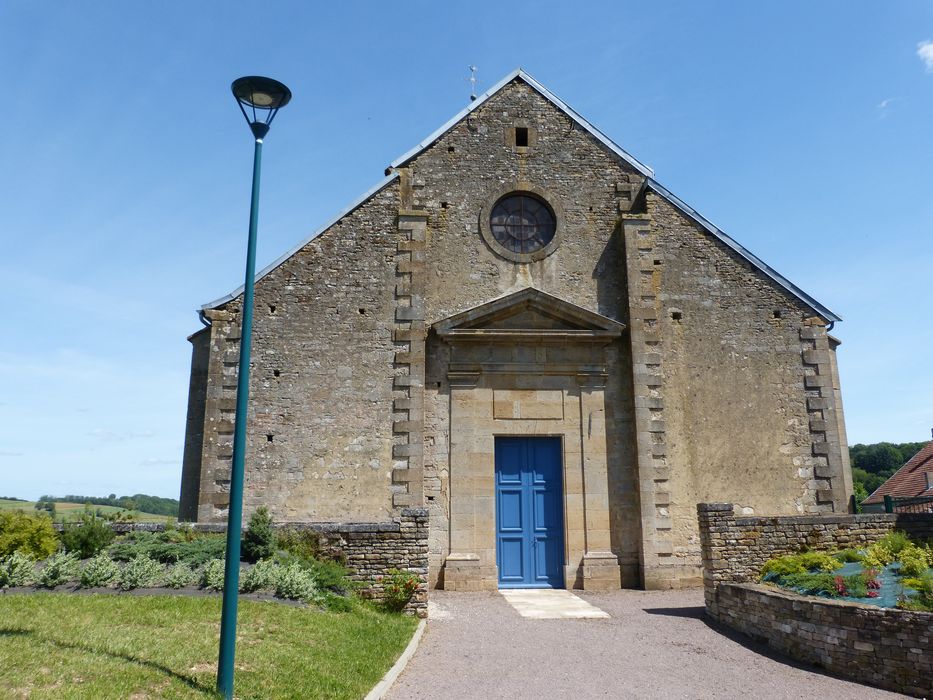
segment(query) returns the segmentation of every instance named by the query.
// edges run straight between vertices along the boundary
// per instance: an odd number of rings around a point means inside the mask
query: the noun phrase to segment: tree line
[[[923,442],[895,443],[882,442],[871,444],[858,444],[849,447],[849,452],[856,498],[860,501],[866,498],[918,452],[927,443]]]
[[[135,494],[131,496],[123,496],[117,497],[115,493],[105,497],[94,497],[69,494],[61,497],[46,495],[41,496],[37,503],[37,508],[43,503],[65,502],[104,506],[111,506],[153,514],[177,517],[179,506],[179,500],[143,494]]]

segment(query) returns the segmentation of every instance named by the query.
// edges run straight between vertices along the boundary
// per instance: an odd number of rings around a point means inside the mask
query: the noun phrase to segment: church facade
[[[852,489],[832,327],[839,317],[758,259],[659,184],[651,172],[523,71],[515,71],[388,169],[384,180],[328,225],[257,275],[245,484],[245,512],[265,504],[279,522],[374,523],[398,520],[404,509],[425,508],[428,515],[429,585],[460,591],[505,587],[668,588],[700,581],[696,502],[732,502],[756,516],[846,511]],[[206,327],[192,336],[193,354],[181,497],[182,518],[202,523],[226,521],[242,289],[201,308]]]

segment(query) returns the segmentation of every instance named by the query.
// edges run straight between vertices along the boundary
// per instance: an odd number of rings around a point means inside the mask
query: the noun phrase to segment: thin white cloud
[[[154,433],[152,431],[128,432],[121,432],[100,428],[95,428],[88,433],[89,436],[96,437],[105,442],[122,442],[133,439],[153,437]]]
[[[890,110],[889,109],[899,98],[892,97],[890,98],[886,98],[876,105],[876,108],[878,112],[878,118],[881,119],[887,117]]]
[[[181,461],[177,459],[167,459],[147,458],[140,461],[140,466],[160,466],[165,465],[172,466],[181,464]]]
[[[878,109],[884,110],[885,109],[893,102],[895,98],[888,98],[883,100],[877,105]]]
[[[7,451],[0,451],[0,457],[17,457],[25,455],[21,452]]]
[[[924,62],[926,71],[933,73],[933,41],[925,40],[918,43],[917,52],[917,56]]]

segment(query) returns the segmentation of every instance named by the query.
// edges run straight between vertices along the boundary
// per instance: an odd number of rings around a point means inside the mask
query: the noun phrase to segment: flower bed
[[[899,607],[910,610],[933,611],[933,547],[913,541],[902,532],[892,532],[863,550],[849,549],[831,553],[823,552],[806,552],[774,558],[765,563],[761,570],[761,581],[803,594],[831,598],[841,598],[882,607]]]

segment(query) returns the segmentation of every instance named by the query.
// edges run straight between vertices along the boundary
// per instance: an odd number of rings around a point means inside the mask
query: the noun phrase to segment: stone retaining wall
[[[712,619],[751,636],[796,659],[818,665],[834,673],[883,688],[923,696],[933,695],[933,656],[929,651],[933,637],[933,613],[913,612],[804,596],[756,584],[762,565],[771,558],[804,550],[863,548],[895,529],[902,530],[916,538],[933,538],[933,514],[880,514],[768,517],[736,517],[732,504],[700,503],[698,509],[706,611]]]
[[[717,587],[718,621],[796,659],[814,664],[834,673],[875,686],[920,697],[930,697],[933,692],[933,655],[930,651],[933,634],[933,614],[880,608],[873,606],[801,596],[770,587],[753,584],[722,584]]]
[[[389,569],[406,570],[419,576],[420,584],[405,610],[420,617],[426,617],[427,605],[428,530],[428,511],[423,508],[403,508],[396,520],[378,523],[283,523],[276,526],[312,530],[320,533],[322,546],[345,560],[352,579],[366,585],[359,592],[364,597],[379,600],[383,595],[382,580]],[[164,523],[124,523],[110,523],[113,530],[120,534],[135,531],[161,532],[166,528]],[[222,533],[227,530],[223,524],[192,524],[196,531]]]

